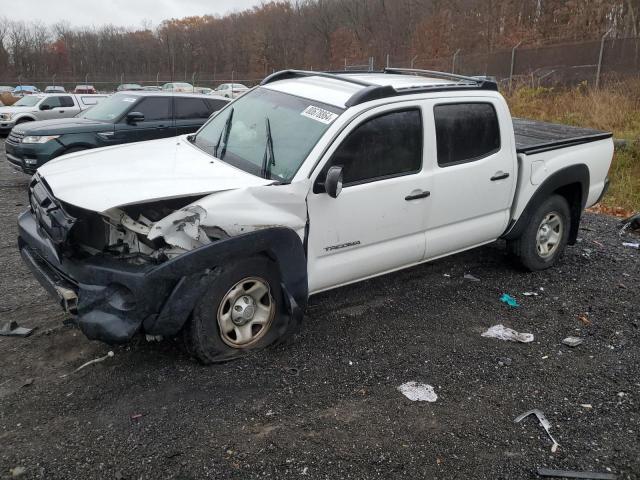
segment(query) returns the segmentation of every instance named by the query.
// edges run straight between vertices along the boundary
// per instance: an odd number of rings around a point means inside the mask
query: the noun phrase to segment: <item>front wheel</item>
[[[220,266],[219,274],[196,307],[184,332],[185,341],[189,352],[201,362],[206,364],[231,360],[249,351],[262,349],[281,339],[289,333],[289,314],[285,310],[283,295],[276,264],[265,257],[256,256]]]
[[[529,223],[519,238],[508,243],[509,250],[516,256],[524,267],[531,271],[537,271],[549,268],[555,264],[562,255],[568,242],[571,215],[569,205],[564,197],[557,195],[553,195],[540,205],[532,215]]]

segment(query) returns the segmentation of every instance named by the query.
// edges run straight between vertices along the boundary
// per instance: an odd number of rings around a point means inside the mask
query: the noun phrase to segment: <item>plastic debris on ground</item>
[[[435,402],[438,397],[432,385],[418,383],[414,381],[410,381],[405,383],[398,387],[398,390],[411,401],[418,401]]]
[[[33,332],[33,328],[20,327],[16,321],[11,321],[4,324],[2,328],[0,328],[0,336],[8,336],[27,337]]]
[[[562,340],[562,343],[567,346],[572,347],[576,347],[582,344],[583,343],[583,339],[579,337],[571,336],[569,336]]]
[[[526,296],[537,296],[540,295],[536,292],[524,292],[523,295]]]
[[[609,473],[587,472],[584,472],[568,470],[558,470],[543,468],[538,468],[537,472],[539,476],[545,477],[572,478],[590,480],[617,480],[617,475]]]
[[[582,314],[577,316],[578,320],[584,324],[585,325],[591,325],[592,321],[588,318],[588,314]]]
[[[535,415],[537,418],[541,426],[542,426],[553,443],[551,450],[554,453],[558,450],[559,444],[553,437],[550,432],[551,426],[549,421],[541,410],[537,409],[533,409],[523,413],[514,419],[514,423],[518,423],[530,415]]]
[[[622,225],[621,234],[628,230],[633,230],[640,231],[640,213],[638,213],[621,221]]]
[[[640,249],[640,243],[624,242],[623,241],[623,246],[630,248],[639,249]]]
[[[480,279],[471,274],[464,274],[464,279],[469,280],[475,282],[480,282]]]
[[[500,298],[500,301],[504,303],[510,307],[515,308],[521,306],[517,303],[516,299],[509,295],[505,293],[503,293]]]
[[[113,351],[109,351],[106,355],[103,356],[87,362],[82,365],[73,371],[72,373],[75,373],[81,370],[90,365],[105,361],[109,358],[110,358],[114,357],[114,353]],[[62,378],[66,377],[68,375],[63,375]]]
[[[521,333],[516,331],[501,324],[498,324],[490,328],[481,335],[483,337],[492,338],[496,338],[502,340],[524,343],[531,343],[534,339],[534,335],[530,333]]]

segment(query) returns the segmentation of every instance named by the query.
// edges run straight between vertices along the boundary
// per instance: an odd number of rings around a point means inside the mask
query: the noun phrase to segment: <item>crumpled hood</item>
[[[185,136],[110,147],[80,152],[60,157],[39,168],[38,173],[47,182],[55,197],[66,203],[88,210],[102,212],[116,207],[165,199],[210,194],[216,192],[273,183],[272,180],[263,179],[235,168],[206,154],[188,142]]]

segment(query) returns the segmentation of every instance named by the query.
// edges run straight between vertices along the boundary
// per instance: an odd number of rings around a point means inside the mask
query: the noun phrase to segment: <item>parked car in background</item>
[[[12,93],[15,87],[7,86],[6,86],[0,86],[0,94],[7,92]]]
[[[206,87],[196,87],[198,86],[194,87],[194,93],[205,94],[211,94],[215,91],[213,89]]]
[[[196,132],[212,114],[225,106],[229,99],[207,95],[183,94],[168,95],[164,93],[140,92],[121,92],[113,95],[92,108],[73,118],[69,118],[18,124],[11,132],[5,143],[7,159],[12,165],[26,173],[32,174],[37,168],[52,159],[61,155],[87,149],[140,141],[157,139]]]
[[[94,86],[92,85],[76,85],[76,86],[73,93],[80,94],[96,94],[97,92]]]
[[[30,95],[40,93],[40,91],[37,87],[33,86],[23,85],[21,85],[14,88],[13,93],[12,91],[13,96],[20,97],[24,96],[25,95]]]
[[[145,86],[143,87],[143,91],[162,91],[162,87],[154,85],[150,85],[152,86]]]
[[[117,87],[117,92],[124,91],[141,91],[145,89],[141,86],[141,85],[133,83],[130,83],[126,84],[122,84]]]
[[[48,120],[58,118],[73,117],[82,111],[87,109],[95,105],[101,100],[107,97],[107,95],[96,95],[88,94],[84,95],[68,94],[38,94],[21,97],[13,106],[0,107],[0,134],[8,134],[15,125],[27,122],[31,122],[41,120]]]
[[[227,106],[194,135],[70,156],[42,167],[30,182],[29,207],[19,218],[19,245],[22,257],[40,282],[68,312],[75,312],[80,329],[91,339],[126,343],[138,332],[170,338],[182,332],[189,352],[205,363],[229,360],[285,339],[297,331],[311,295],[478,247],[502,239],[527,270],[540,271],[554,266],[567,246],[577,242],[583,208],[596,204],[604,195],[614,149],[611,133],[513,118],[495,83],[443,73],[388,68],[382,73],[342,74],[284,71],[266,78],[260,86]],[[545,282],[540,273],[527,281]]]
[[[47,86],[44,91],[44,93],[66,93],[66,92],[63,86]]]
[[[162,90],[164,91],[171,92],[194,93],[194,88],[192,84],[181,82],[173,82],[171,83],[167,83],[163,85]]]
[[[247,92],[249,89],[248,87],[242,84],[238,83],[226,83],[222,84],[215,89],[215,93],[222,96],[229,98],[235,98]]]

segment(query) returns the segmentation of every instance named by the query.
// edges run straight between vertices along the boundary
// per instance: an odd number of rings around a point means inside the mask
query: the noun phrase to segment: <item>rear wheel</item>
[[[554,265],[562,255],[568,240],[571,215],[569,205],[564,197],[557,195],[553,195],[539,206],[531,217],[530,221],[520,237],[508,243],[509,249],[519,260],[522,265],[529,270],[534,271],[544,270]]]
[[[284,307],[283,295],[276,264],[265,257],[257,256],[220,266],[220,273],[196,307],[189,322],[183,333],[188,351],[204,364],[231,360],[249,352],[267,347],[288,334],[290,322]]]

